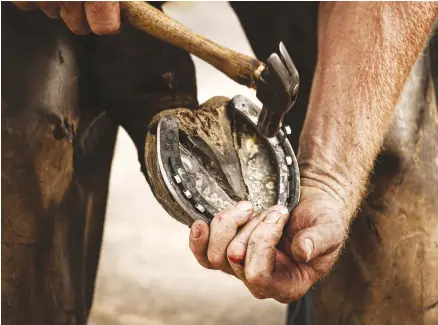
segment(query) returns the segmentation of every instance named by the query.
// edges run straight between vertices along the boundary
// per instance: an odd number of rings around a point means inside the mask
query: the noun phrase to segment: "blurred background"
[[[88,325],[119,325],[202,324],[277,325],[284,324],[286,307],[272,300],[258,300],[252,297],[241,282],[230,276],[216,271],[207,270],[198,265],[188,248],[189,228],[175,221],[162,209],[153,196],[148,185],[140,171],[135,148],[124,130],[119,130],[111,177],[109,198],[102,253],[99,267],[94,304]],[[254,55],[235,14],[226,2],[174,2],[165,4],[164,10],[169,15],[205,37],[242,53]],[[200,103],[214,96],[221,95],[231,97],[241,93],[257,103],[255,92],[237,84],[204,62],[194,57],[197,72],[198,94]]]

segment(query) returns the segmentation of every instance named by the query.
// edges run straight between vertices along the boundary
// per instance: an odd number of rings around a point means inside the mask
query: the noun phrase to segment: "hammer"
[[[210,64],[236,82],[243,85],[256,90],[256,95],[263,105],[257,127],[260,134],[269,138],[275,136],[281,126],[284,116],[291,108],[297,97],[299,85],[299,75],[288,52],[281,42],[279,46],[279,53],[273,53],[268,59],[266,64],[254,58],[231,50],[215,43],[197,34],[183,25],[177,22],[159,10],[144,2],[136,1],[125,1],[121,3],[122,18],[135,27],[165,42],[169,43],[194,55]]]

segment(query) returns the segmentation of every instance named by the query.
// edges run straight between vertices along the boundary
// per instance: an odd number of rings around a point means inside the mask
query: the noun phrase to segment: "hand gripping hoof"
[[[158,193],[152,176],[151,184],[155,195],[162,205],[174,218],[189,225],[196,220],[205,220],[208,224],[217,213],[243,199],[251,201],[255,208],[255,212],[275,204],[286,206],[291,213],[299,202],[300,188],[299,170],[296,158],[288,138],[291,133],[290,126],[283,126],[276,137],[268,138],[261,136],[256,129],[261,109],[243,96],[235,96],[231,101],[226,100],[221,107],[204,104],[196,111],[190,112],[163,114],[158,120],[156,128],[156,150],[147,150],[146,154],[156,152],[157,167],[163,189]],[[169,210],[169,202],[177,206]],[[163,195],[170,196],[164,200]]]

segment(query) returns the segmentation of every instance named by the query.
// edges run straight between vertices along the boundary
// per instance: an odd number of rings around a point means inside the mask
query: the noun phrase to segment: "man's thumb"
[[[316,257],[327,254],[332,252],[341,246],[344,236],[344,232],[342,228],[334,223],[325,223],[323,224],[319,224],[303,230],[294,236],[292,243],[292,253],[295,259],[299,262],[308,262]]]

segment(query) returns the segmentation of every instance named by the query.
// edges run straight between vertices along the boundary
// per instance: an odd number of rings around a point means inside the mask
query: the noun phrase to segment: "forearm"
[[[414,3],[364,2],[342,3],[333,2],[320,4],[318,35],[318,59],[307,116],[300,139],[299,161],[303,186],[318,186],[331,195],[345,207],[345,215],[348,219],[354,212],[363,193],[368,177],[387,131],[399,96],[405,81],[417,57],[425,44],[438,10],[438,3]]]

